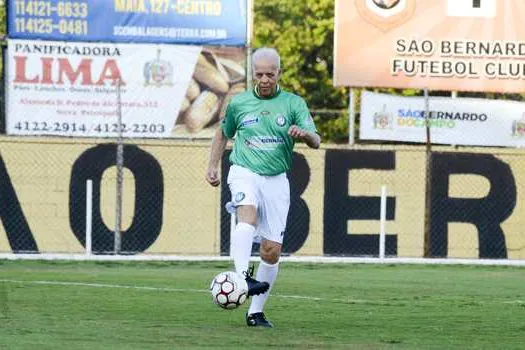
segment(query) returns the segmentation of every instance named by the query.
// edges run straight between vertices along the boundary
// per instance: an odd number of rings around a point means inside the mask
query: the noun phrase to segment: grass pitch
[[[233,311],[223,310],[214,305],[207,289],[213,276],[219,272],[231,269],[232,264],[220,262],[200,263],[176,262],[70,262],[0,261],[0,349],[192,349],[196,348],[227,349],[245,348],[300,349],[523,349],[525,329],[525,268],[511,267],[334,264],[319,264],[281,263],[279,276],[265,310],[268,317],[275,325],[275,329],[252,329],[245,326],[244,316],[248,303]]]

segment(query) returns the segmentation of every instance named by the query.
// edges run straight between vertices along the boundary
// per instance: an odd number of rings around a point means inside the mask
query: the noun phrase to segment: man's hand
[[[206,176],[206,181],[211,185],[215,187],[217,187],[220,183],[221,182],[218,174],[218,170],[216,169],[208,169]]]
[[[289,129],[288,130],[288,134],[295,139],[304,140],[305,136],[306,136],[306,132],[300,128],[296,125],[291,125]]]
[[[300,128],[296,125],[291,125],[289,129],[288,130],[288,134],[292,137],[297,140],[303,141],[311,148],[312,148],[316,149],[320,147],[320,143],[321,141],[319,135],[315,133],[308,132]]]
[[[211,186],[217,187],[221,183],[218,170],[220,161],[228,140],[224,135],[222,130],[219,126],[215,133],[212,143],[210,153],[210,159],[208,165],[208,169],[206,175],[206,180]]]

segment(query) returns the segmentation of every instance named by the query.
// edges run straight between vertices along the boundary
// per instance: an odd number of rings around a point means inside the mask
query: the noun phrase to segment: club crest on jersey
[[[235,196],[235,202],[239,202],[243,200],[245,198],[245,194],[242,192],[238,192]]]
[[[282,127],[283,126],[286,124],[286,120],[284,116],[282,114],[278,114],[276,118],[276,121],[277,125]]]

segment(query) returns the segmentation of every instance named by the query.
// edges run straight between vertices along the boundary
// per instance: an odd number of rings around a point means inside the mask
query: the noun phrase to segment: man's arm
[[[307,144],[310,148],[317,149],[320,147],[320,143],[321,141],[320,136],[316,133],[303,130],[296,125],[293,125],[289,128],[288,133],[289,135],[298,140],[303,141]]]
[[[227,144],[228,140],[224,134],[220,126],[216,131],[215,135],[213,139],[210,151],[210,157],[208,165],[208,169],[206,175],[206,181],[215,187],[220,184],[219,167],[219,163],[221,159]]]

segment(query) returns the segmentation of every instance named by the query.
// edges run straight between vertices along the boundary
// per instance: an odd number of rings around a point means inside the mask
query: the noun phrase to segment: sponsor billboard
[[[519,0],[498,1],[494,0],[355,0],[349,1],[337,0],[335,13],[334,84],[338,86],[411,88],[426,88],[440,90],[509,92],[523,92],[525,88],[525,66],[522,59],[525,54],[525,29],[519,14],[523,12],[523,2]]]
[[[429,246],[429,257],[440,258],[525,259],[523,203],[525,199],[524,165],[525,154],[508,149],[472,149],[473,154],[457,151],[433,152],[431,192],[426,191],[425,147],[366,146],[358,150],[344,149],[312,150],[299,144],[293,156],[293,166],[289,174],[291,203],[282,252],[288,255],[332,256],[379,256],[381,186],[387,185],[385,253],[393,257],[425,257],[425,245]],[[113,143],[98,143],[91,140],[62,140],[36,137],[23,142],[11,137],[0,137],[0,187],[3,191],[0,209],[0,253],[83,253],[86,240],[86,180],[93,180],[92,250],[95,254],[114,253],[115,191],[115,154],[118,147]],[[122,225],[122,253],[159,255],[159,254],[228,256],[231,218],[223,207],[231,198],[226,180],[222,182],[220,190],[195,180],[206,168],[209,156],[209,141],[139,140],[139,144],[126,143],[124,147],[125,169],[123,178]],[[425,239],[425,205],[429,195],[433,221],[431,235]],[[229,162],[225,156],[221,172],[222,179],[226,178]]]
[[[72,43],[45,41],[9,40],[7,59],[7,100],[6,133],[14,135],[46,135],[104,137],[116,137],[120,130],[125,137],[147,137],[160,138],[188,134],[196,134],[216,124],[223,105],[232,94],[245,89],[245,65],[246,53],[243,48],[209,48],[197,46],[136,44]],[[119,114],[122,118],[122,126],[118,126]]]
[[[428,105],[429,117],[428,122],[425,116],[425,99],[421,97],[404,97],[363,91],[361,102],[361,112],[360,139],[426,143],[426,125],[430,126],[430,138],[432,143],[460,145],[521,147],[525,146],[525,103],[512,101],[466,98],[430,97]]]
[[[8,0],[8,34],[10,38],[73,41],[138,42],[212,45],[245,46],[247,39],[247,0],[207,0],[203,1],[185,0],[50,0],[29,1]]]

